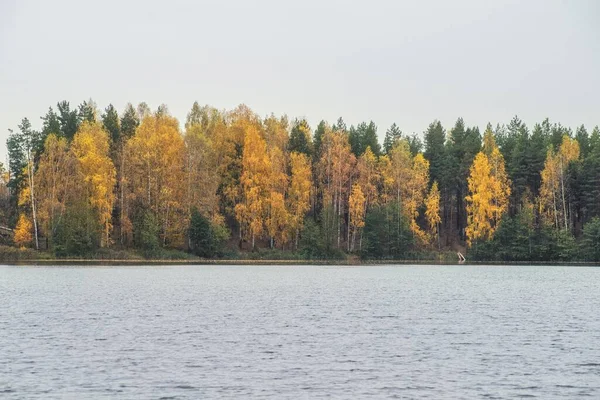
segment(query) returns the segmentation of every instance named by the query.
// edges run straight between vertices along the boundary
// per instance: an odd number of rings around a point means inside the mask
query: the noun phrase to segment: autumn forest
[[[4,245],[58,257],[94,257],[112,252],[128,252],[149,258],[177,257],[230,258],[256,257],[302,259],[441,259],[460,251],[470,260],[525,261],[600,261],[600,132],[597,126],[589,132],[583,125],[573,130],[546,119],[529,127],[517,117],[497,126],[469,127],[461,117],[449,128],[434,120],[421,135],[406,135],[395,123],[385,131],[382,145],[374,121],[347,126],[342,118],[311,127],[306,120],[270,115],[263,119],[244,104],[228,112],[194,103],[182,128],[164,105],[153,111],[144,103],[127,106],[120,112],[110,105],[100,112],[90,99],[73,108],[64,100],[42,116],[38,131],[26,117],[10,134],[7,143],[9,162],[3,169],[0,216]]]

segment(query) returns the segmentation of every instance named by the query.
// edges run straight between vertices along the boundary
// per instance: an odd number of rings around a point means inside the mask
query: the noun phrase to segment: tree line
[[[461,117],[447,130],[435,119],[422,136],[404,134],[395,123],[387,130],[381,147],[376,126],[372,120],[348,127],[341,117],[333,125],[323,120],[313,129],[304,118],[289,120],[287,116],[259,116],[244,104],[228,112],[194,103],[182,128],[163,104],[153,111],[144,103],[126,106],[120,114],[111,104],[100,113],[91,99],[74,108],[64,100],[41,117],[41,129],[36,131],[26,117],[7,140],[9,164],[3,174],[2,211],[3,224],[14,227],[14,245],[49,250],[60,256],[83,256],[102,248],[137,249],[150,255],[161,249],[181,249],[203,257],[226,256],[229,252],[278,249],[303,258],[331,258],[354,254],[367,258],[399,259],[448,250],[467,251],[471,258],[486,260],[600,260],[600,132],[597,126],[589,133],[583,125],[574,131],[547,119],[529,128],[516,116],[508,124],[488,125],[482,134],[477,126],[468,127]]]

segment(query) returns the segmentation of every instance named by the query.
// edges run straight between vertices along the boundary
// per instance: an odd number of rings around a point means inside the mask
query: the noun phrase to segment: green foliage
[[[35,260],[43,260],[52,259],[52,255],[50,253],[38,251],[28,248],[19,248],[11,246],[0,245],[0,260],[3,261]]]
[[[50,107],[46,115],[41,117],[42,123],[42,128],[41,133],[40,142],[36,150],[36,160],[44,150],[43,146],[48,135],[53,134],[57,136],[62,136],[60,121],[59,122],[58,116],[51,107]]]
[[[556,239],[556,256],[552,259],[557,259],[563,261],[573,261],[578,259],[577,251],[577,247],[574,236],[568,231],[564,230],[560,230],[556,232],[555,241]]]
[[[36,149],[43,148],[43,143],[41,143],[41,134],[31,128],[31,124],[27,118],[23,118],[18,127],[18,133],[11,130],[7,142],[7,147],[9,158],[9,166],[10,178],[7,185],[12,191],[14,204],[18,204],[19,194],[23,188],[27,177],[25,169],[29,162],[29,160],[34,161]]]
[[[340,131],[344,133],[347,133],[347,126],[342,117],[339,117],[335,124],[332,126],[333,131]]]
[[[89,101],[85,101],[79,105],[79,118],[80,122],[86,122],[92,123],[96,122],[97,112],[96,108],[96,104],[90,99]]]
[[[149,210],[140,208],[136,214],[133,224],[134,228],[134,242],[136,247],[144,251],[154,251],[160,247],[159,235],[160,231],[160,227],[157,217]]]
[[[323,237],[320,226],[315,222],[313,218],[306,218],[303,227],[301,234],[301,238],[299,246],[300,251],[306,259],[319,259],[323,253],[324,246],[323,245]]]
[[[373,208],[367,212],[365,220],[365,225],[363,233],[363,250],[361,256],[367,259],[403,259],[412,248],[414,241],[409,225],[408,221],[401,211],[399,206],[396,202],[386,206],[378,206]]]
[[[402,138],[402,132],[396,124],[394,122],[386,132],[384,140],[383,147],[385,154],[389,153],[396,143],[398,141]]]
[[[409,148],[412,156],[414,156],[422,152],[423,147],[423,143],[419,137],[415,133],[407,138],[409,144]]]
[[[204,216],[195,208],[194,208],[191,215],[190,224],[188,233],[190,242],[191,251],[196,255],[205,258],[209,258],[223,255],[222,254],[222,247],[225,240],[229,237],[229,233],[226,228],[219,226],[213,226],[208,219]]]
[[[327,125],[325,121],[321,120],[314,132],[313,141],[313,157],[315,161],[320,159],[321,153],[322,140],[325,134]]]
[[[459,118],[456,122],[454,127],[451,131],[446,146],[447,159],[445,165],[446,179],[441,179],[445,184],[441,187],[447,187],[450,191],[454,192],[457,224],[456,228],[461,239],[464,239],[464,234],[467,223],[467,218],[465,204],[465,200],[468,190],[467,180],[471,166],[476,155],[481,149],[481,135],[478,128],[466,128],[463,118]]]
[[[579,246],[579,253],[584,260],[597,262],[600,261],[600,218],[595,217],[583,226],[583,234]]]
[[[324,238],[321,226],[315,222],[313,218],[307,217],[304,222],[303,229],[302,229],[298,255],[303,259],[312,260],[339,259],[345,259],[345,254],[340,249],[334,248],[331,244],[326,242]]]
[[[7,146],[9,161],[10,179],[7,186],[12,189],[16,199],[18,197],[18,192],[25,178],[23,171],[27,164],[26,156],[22,144],[21,138],[18,134],[10,133],[7,142]]]
[[[56,257],[83,257],[88,255],[99,247],[100,239],[98,221],[97,215],[87,203],[81,202],[69,206],[61,222],[56,229],[52,238],[52,244]]]
[[[488,261],[531,262],[556,261],[573,261],[578,259],[577,248],[574,236],[569,232],[564,230],[558,231],[547,225],[535,226],[533,211],[524,209],[513,217],[505,215],[498,227],[492,240],[475,243],[469,250],[468,257],[473,260]]]
[[[131,103],[128,103],[125,110],[120,122],[121,134],[122,138],[129,139],[134,135],[136,130],[140,123],[137,113]]]
[[[309,156],[312,154],[312,145],[311,140],[310,127],[305,119],[301,119],[294,122],[290,135],[288,147],[290,152],[296,152],[305,154]]]
[[[102,123],[105,130],[109,133],[109,137],[111,142],[111,148],[115,148],[116,144],[120,141],[121,130],[119,117],[117,112],[113,105],[109,103],[109,106],[105,109],[105,113],[102,114]]]
[[[326,259],[347,257],[340,249],[346,249],[352,217],[349,196],[352,186],[358,183],[365,192],[366,226],[357,232],[356,240],[361,240],[363,258],[438,258],[440,253],[429,251],[425,241],[416,244],[398,204],[380,205],[392,198],[401,198],[410,209],[412,228],[425,226],[424,207],[390,191],[409,190],[415,183],[415,175],[392,177],[399,182],[398,188],[390,189],[390,180],[398,165],[392,166],[389,158],[382,157],[375,123],[371,121],[348,127],[341,117],[332,126],[321,120],[313,135],[305,118],[293,121],[288,142],[287,118],[277,134],[273,136],[267,120],[263,121],[244,106],[240,107],[245,118],[195,103],[188,115],[185,127],[194,126],[206,141],[208,152],[195,161],[182,145],[169,164],[177,167],[158,172],[150,169],[142,176],[138,172],[154,160],[168,155],[166,140],[153,142],[147,147],[161,150],[153,156],[134,160],[126,150],[143,118],[155,115],[164,122],[169,111],[164,104],[153,114],[147,104],[141,103],[136,109],[129,103],[120,117],[112,104],[104,109],[100,122],[111,138],[110,158],[117,167],[119,203],[108,205],[102,210],[122,237],[112,232],[121,252],[133,241],[137,250],[131,254],[162,258],[182,257],[180,252],[164,248],[167,242],[203,257],[226,256],[225,244],[232,229],[239,229],[233,212],[240,199],[240,179],[246,167],[242,163],[247,124],[251,124],[259,136],[270,137],[282,154],[267,149],[270,162],[256,177],[264,180],[264,194],[273,190],[280,196],[275,199],[265,195],[257,205],[265,212],[278,211],[278,229],[295,239],[295,225],[309,214],[300,236],[299,252],[258,250],[252,257]],[[582,124],[574,131],[547,119],[529,129],[516,115],[507,125],[488,126],[504,157],[506,172],[511,181],[509,207],[491,240],[473,243],[467,259],[510,261],[600,260],[600,131],[597,127],[589,132]],[[96,105],[90,99],[74,109],[65,100],[42,116],[39,133],[26,118],[8,138],[9,174],[2,173],[6,186],[2,193],[0,215],[3,225],[13,226],[19,212],[34,220],[33,205],[37,206],[36,219],[58,221],[49,240],[51,249],[59,256],[86,256],[109,257],[110,249],[98,250],[99,211],[83,204],[80,197],[87,198],[91,189],[104,189],[97,180],[82,186],[81,159],[91,156],[87,149],[74,158],[66,156],[48,161],[48,175],[39,174],[45,139],[52,133],[71,141],[78,131],[97,119]],[[440,249],[447,250],[465,245],[467,177],[475,156],[481,149],[481,135],[477,127],[468,127],[460,117],[447,134],[439,121],[433,121],[425,133],[423,143],[418,135],[403,135],[395,123],[386,132],[382,151],[387,154],[402,136],[413,157],[424,149],[424,156],[429,162],[429,184],[438,181],[440,193]],[[290,183],[289,150],[310,155],[311,165],[306,169],[313,182],[302,189],[311,198],[311,208],[293,215],[289,213]],[[346,153],[340,158],[340,149],[322,155],[323,142],[330,130],[337,131],[356,156],[362,155],[369,146],[377,157],[367,167]],[[557,167],[559,158],[546,162],[549,148],[557,155],[564,135],[576,139],[580,150],[567,166]],[[151,198],[142,209],[132,195],[147,189],[161,193],[162,206],[156,206]],[[213,189],[203,198],[204,182],[195,175],[200,166],[215,172]],[[216,226],[196,210],[187,221],[186,210],[196,203],[208,216],[219,211],[225,223]],[[107,184],[107,190],[100,190],[98,199],[110,198],[115,191]],[[163,187],[170,177],[179,184],[167,190]],[[30,161],[33,165],[33,183],[25,172]],[[266,247],[265,232],[258,234],[257,243]],[[33,196],[24,195],[34,182]],[[102,244],[111,245],[107,231]],[[283,249],[294,247],[282,239]],[[563,217],[558,225],[555,221],[559,212]],[[161,239],[169,233],[174,240]]]
[[[371,147],[371,149],[376,156],[379,156],[381,152],[381,147],[378,142],[377,133],[377,127],[372,120],[368,124],[365,122],[360,123],[357,127],[351,126],[349,132],[349,136],[348,136],[352,152],[358,157],[366,151],[367,147]]]
[[[533,261],[536,251],[534,242],[535,236],[532,225],[532,214],[525,211],[514,217],[506,215],[502,219],[496,231],[492,240],[475,242],[469,250],[469,258],[476,260],[519,261]]]
[[[438,181],[442,185],[444,181],[444,172],[446,160],[445,147],[446,138],[445,137],[445,132],[439,120],[434,120],[429,126],[425,134],[425,151],[424,155],[430,164],[430,168],[429,172],[430,176],[430,182]]]
[[[70,107],[69,102],[65,101],[57,103],[58,114],[58,118],[60,125],[62,136],[66,138],[70,141],[74,136],[78,129],[81,121],[77,110],[71,110]]]

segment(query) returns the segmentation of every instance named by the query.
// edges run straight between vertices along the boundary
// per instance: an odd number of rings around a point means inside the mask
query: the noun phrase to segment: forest
[[[271,115],[262,118],[245,105],[226,111],[194,103],[182,128],[164,104],[152,111],[146,103],[128,104],[121,113],[110,104],[101,112],[91,99],[74,108],[64,100],[42,116],[37,130],[26,117],[7,139],[8,166],[1,166],[0,213],[3,246],[55,257],[102,257],[108,254],[137,254],[148,259],[189,256],[206,258],[373,259],[394,260],[439,259],[460,250],[471,261],[600,261],[600,129],[596,127],[589,132],[582,124],[574,130],[546,119],[529,127],[516,116],[505,124],[487,125],[483,131],[459,118],[451,128],[434,119],[422,135],[404,133],[395,123],[386,130],[382,145],[378,140],[378,127],[371,121],[349,126],[341,119],[311,127],[305,119]]]

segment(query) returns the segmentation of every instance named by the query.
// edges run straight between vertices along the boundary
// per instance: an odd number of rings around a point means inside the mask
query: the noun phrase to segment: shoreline
[[[589,267],[600,266],[600,263],[577,261],[468,261],[464,263],[429,260],[287,260],[265,259],[261,260],[249,259],[151,259],[144,260],[135,259],[33,259],[29,260],[0,260],[0,264],[11,266],[94,266],[136,266],[195,265],[250,266],[254,265],[261,266],[325,266],[329,265],[336,266],[368,266],[387,265],[408,266],[412,265],[431,266],[510,266],[581,266]]]

